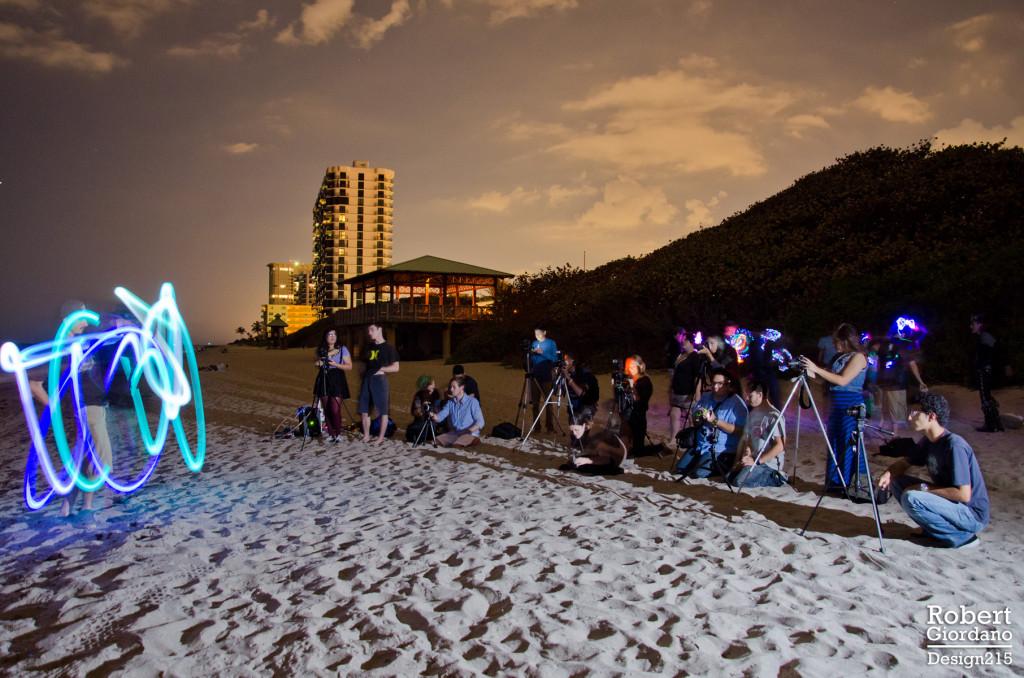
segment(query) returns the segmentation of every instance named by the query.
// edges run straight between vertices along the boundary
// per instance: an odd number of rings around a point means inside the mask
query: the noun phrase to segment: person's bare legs
[[[381,414],[380,421],[381,421],[380,432],[378,438],[378,442],[382,442],[385,440],[385,436],[389,419],[389,416],[386,414]]]
[[[675,441],[680,428],[680,424],[681,408],[673,406],[669,410],[670,428],[671,434],[670,441]]]
[[[361,413],[361,417],[362,429],[363,433],[362,442],[366,443],[370,442],[370,420],[369,413]]]

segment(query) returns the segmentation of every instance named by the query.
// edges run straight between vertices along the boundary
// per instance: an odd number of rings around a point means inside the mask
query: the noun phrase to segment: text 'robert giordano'
[[[926,638],[927,664],[966,667],[993,665],[1009,665],[1013,663],[1013,629],[1012,612],[1009,607],[998,609],[973,609],[963,605],[949,608],[939,605],[928,605]]]

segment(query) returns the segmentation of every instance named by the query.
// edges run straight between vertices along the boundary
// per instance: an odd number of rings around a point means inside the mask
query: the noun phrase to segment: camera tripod
[[[864,428],[869,427],[888,434],[885,430],[865,423],[866,414],[862,405],[858,407],[859,412],[856,418],[856,428],[850,440],[855,446],[854,468],[852,485],[856,484],[854,493],[864,494],[861,485],[861,465],[869,471],[867,480],[868,492],[872,506],[872,514],[875,524],[881,553],[884,553],[884,544],[879,511],[874,489],[874,483],[870,474],[866,449],[864,442]],[[804,535],[821,503],[825,495],[824,491],[819,497],[817,502],[800,534]],[[846,498],[851,498],[848,490]]]
[[[555,422],[560,434],[565,434],[559,420],[563,396],[565,399],[571,421],[576,422],[575,413],[572,404],[566,379],[561,369],[557,369],[549,392],[532,423],[528,431],[524,434],[518,448],[522,448],[535,430],[542,416],[544,416],[548,408],[554,404],[555,410]],[[529,375],[525,385],[529,387],[529,379],[533,378]]]
[[[421,427],[414,443],[414,447],[418,446],[425,441],[426,432],[429,430],[432,443],[436,445],[436,430],[433,421],[428,413],[426,417],[424,425]]]
[[[320,436],[323,436],[325,414],[321,412],[320,408],[321,398],[327,397],[327,371],[329,368],[322,362],[326,359],[324,357],[318,367],[318,373],[317,380],[320,384],[320,393],[314,392],[312,403],[309,409],[303,418],[301,425],[303,433],[303,441],[300,447],[300,454],[303,450],[307,442],[312,436],[310,428],[309,420],[311,416],[316,416],[320,430]]]

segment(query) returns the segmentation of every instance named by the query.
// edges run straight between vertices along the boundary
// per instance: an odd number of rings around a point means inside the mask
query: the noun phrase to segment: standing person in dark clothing
[[[970,320],[970,330],[975,335],[974,360],[974,370],[977,381],[982,410],[984,417],[984,425],[976,429],[981,432],[1000,432],[1004,430],[999,411],[999,404],[991,393],[995,371],[995,360],[996,340],[986,329],[984,316],[975,313]]]
[[[477,381],[472,377],[465,374],[465,369],[463,365],[458,364],[453,366],[452,371],[452,377],[460,376],[460,375],[464,376],[464,382],[465,394],[474,396],[482,405],[479,388]]]
[[[383,327],[372,323],[368,328],[368,335],[371,341],[366,351],[366,364],[359,395],[357,410],[361,416],[364,442],[370,442],[370,411],[375,407],[379,413],[381,423],[378,441],[383,442],[387,429],[389,414],[389,389],[386,374],[399,372],[399,356],[396,350],[384,340]]]
[[[741,385],[738,356],[734,347],[730,346],[720,335],[716,335],[708,337],[704,347],[698,352],[708,360],[710,369],[724,369],[738,389]]]
[[[679,346],[680,351],[674,362],[669,392],[669,415],[671,436],[670,440],[675,440],[677,434],[681,427],[680,418],[682,411],[690,406],[693,399],[696,395],[701,372],[701,362],[703,358],[695,349],[691,339],[686,332],[682,330]]]
[[[319,369],[313,389],[314,395],[318,397],[324,412],[330,442],[337,443],[343,429],[342,412],[342,401],[349,398],[350,394],[344,372],[352,369],[352,360],[347,347],[338,345],[336,329],[330,327],[324,334],[320,345],[317,350],[317,365]]]
[[[591,417],[595,416],[600,396],[600,389],[596,378],[593,373],[579,362],[574,354],[567,351],[563,353],[563,366],[560,368],[569,392],[570,403],[572,407],[572,413],[578,422],[583,415],[589,413]],[[570,421],[574,425],[577,421]]]
[[[628,423],[631,434],[631,451],[634,457],[641,454],[645,446],[647,427],[647,413],[650,400],[653,394],[653,384],[651,380],[646,374],[646,366],[641,356],[635,354],[626,360],[625,371],[632,381],[635,398],[634,406],[629,415]]]

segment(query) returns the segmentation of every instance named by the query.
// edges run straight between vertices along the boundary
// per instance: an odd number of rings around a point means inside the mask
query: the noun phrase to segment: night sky
[[[62,302],[74,297],[104,309],[118,283],[151,300],[163,280],[173,281],[195,341],[230,341],[236,326],[252,324],[267,296],[266,262],[292,259],[311,261],[312,207],[325,166],[362,160],[396,170],[394,262],[431,254],[517,273],[565,263],[593,266],[620,256],[642,254],[747,207],[847,153],[881,144],[904,146],[935,135],[944,143],[1003,139],[1024,146],[1023,7],[1020,2],[733,2],[649,0],[338,0],[247,2],[236,0],[0,0],[0,227],[3,236],[1,339],[36,340],[55,331]]]

